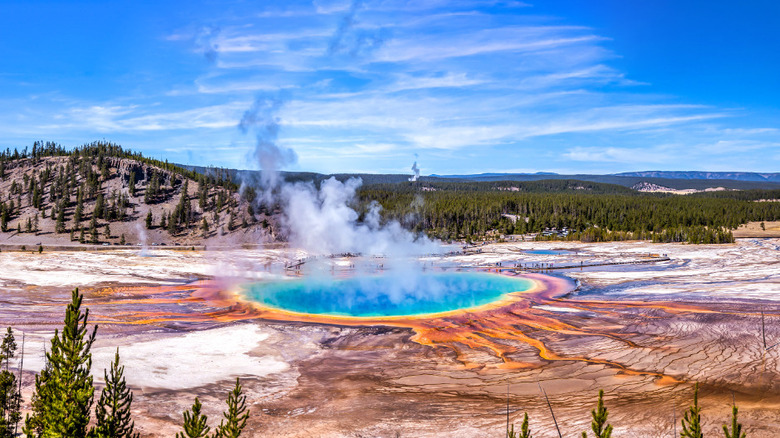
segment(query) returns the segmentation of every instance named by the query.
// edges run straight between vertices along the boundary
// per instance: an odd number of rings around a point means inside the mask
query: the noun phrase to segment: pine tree
[[[228,224],[227,222],[227,227],[229,231],[233,231],[235,228],[235,220],[233,212],[231,211],[229,215]]]
[[[97,244],[98,242],[98,235],[97,222],[95,216],[93,216],[93,217],[90,224],[90,229],[91,243],[93,244]]]
[[[108,239],[109,238],[111,238],[111,234],[110,225],[107,223],[105,227],[104,233],[104,237]]]
[[[731,431],[729,431],[727,425],[723,425],[723,431],[726,438],[746,438],[746,432],[742,432],[742,425],[738,421],[738,409],[736,405],[732,405],[732,418]]]
[[[14,354],[17,347],[13,333],[12,327],[8,327],[7,330],[6,335],[3,337],[2,344],[0,344],[0,365],[2,365],[2,361],[5,361],[5,369],[8,370],[9,364],[10,359],[14,357]]]
[[[201,227],[202,232],[204,237],[208,237],[209,229],[209,225],[207,219],[204,217],[203,216]]]
[[[72,301],[67,307],[64,327],[61,333],[57,330],[51,342],[51,349],[46,355],[46,368],[36,377],[32,416],[27,415],[24,431],[28,438],[53,437],[86,438],[94,394],[93,379],[90,373],[92,362],[90,350],[96,334],[97,326],[89,333],[87,326],[89,311],[81,312],[82,295],[75,288],[72,293]]]
[[[58,210],[55,227],[55,233],[61,233],[65,232],[65,220],[64,211],[65,203],[61,201],[61,205],[58,208]]]
[[[128,187],[130,196],[135,197],[136,182],[135,177],[135,172],[131,170],[130,175]]]
[[[176,233],[177,227],[178,215],[176,214],[172,214],[174,215],[169,216],[169,218],[167,226],[167,230],[170,235],[174,235]],[[177,210],[178,212],[178,207]]]
[[[518,433],[514,431],[514,423],[510,428],[508,432],[508,438],[533,438],[529,429],[529,422],[528,415],[529,414],[525,413],[523,422],[522,422],[520,431]]]
[[[700,417],[701,408],[698,404],[698,383],[696,383],[694,389],[694,404],[688,408],[684,415],[683,419],[681,421],[682,426],[681,437],[684,438],[703,438],[703,434],[700,422],[701,422],[701,415]]]
[[[10,359],[14,357],[17,345],[12,330],[9,326],[0,347],[0,364],[5,361],[5,368],[0,373],[0,438],[9,438],[14,437],[15,429],[21,418],[21,395],[19,391],[19,386],[15,375],[8,370]]]
[[[106,385],[102,392],[95,409],[96,425],[90,432],[90,438],[138,438],[140,434],[134,432],[134,423],[131,419],[131,407],[133,399],[133,394],[127,387],[123,374],[125,366],[119,366],[119,352],[117,348],[114,360],[111,364],[110,374],[104,371]]]
[[[610,438],[612,433],[613,427],[607,423],[608,416],[608,412],[603,403],[603,390],[600,389],[598,399],[597,408],[591,411],[592,417],[591,428],[596,438]],[[582,431],[582,438],[587,438],[587,433]]]
[[[228,410],[223,413],[224,418],[220,423],[215,433],[215,438],[238,438],[245,427],[249,414],[246,408],[246,396],[242,394],[242,389],[238,378],[237,378],[235,387],[229,394],[227,401]]]
[[[149,210],[145,220],[145,224],[147,229],[151,229],[152,228],[153,216],[151,210]]]
[[[183,415],[184,419],[183,432],[177,433],[176,438],[206,438],[209,436],[210,428],[206,424],[207,420],[207,416],[201,414],[202,405],[197,397],[190,411],[184,411]]]
[[[93,217],[102,218],[104,217],[104,198],[102,192],[98,193],[95,206],[93,212]]]
[[[74,223],[74,227],[80,226],[79,225],[83,215],[83,192],[82,188],[78,188],[77,202],[73,219]]]

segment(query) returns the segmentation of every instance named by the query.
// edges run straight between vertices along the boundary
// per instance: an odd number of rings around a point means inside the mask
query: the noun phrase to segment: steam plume
[[[254,102],[251,108],[245,112],[239,124],[239,129],[244,133],[254,132],[257,141],[251,157],[259,164],[261,171],[261,186],[267,191],[276,188],[280,183],[279,173],[281,169],[297,162],[297,155],[294,150],[280,146],[276,143],[278,136],[280,119],[277,114],[284,102],[281,97],[267,97],[259,96]]]
[[[202,52],[207,61],[211,63],[215,63],[218,57],[219,46],[215,41],[221,30],[219,27],[211,26],[204,26],[198,33],[195,42],[198,47]]]
[[[420,170],[417,164],[417,161],[415,161],[412,166],[411,169],[414,173],[412,177],[409,178],[409,181],[414,182],[418,180],[420,176]]]
[[[425,237],[419,237],[408,231],[395,221],[383,223],[381,219],[381,205],[372,202],[361,222],[360,215],[351,206],[356,204],[356,193],[363,180],[352,178],[343,183],[334,178],[323,181],[318,189],[313,182],[305,183],[284,183],[280,174],[281,168],[297,162],[297,155],[292,149],[279,146],[277,142],[280,125],[279,111],[284,102],[281,96],[271,97],[260,96],[243,116],[238,126],[243,133],[253,132],[257,139],[252,155],[261,168],[261,186],[264,194],[260,202],[268,204],[279,204],[281,208],[281,232],[288,237],[291,244],[312,254],[324,255],[350,253],[358,253],[368,255],[403,256],[420,255],[439,251],[438,245]],[[415,178],[420,176],[417,168]]]
[[[341,53],[346,53],[353,57],[365,55],[378,48],[384,43],[383,29],[371,31],[356,28],[357,21],[356,18],[357,12],[364,7],[364,2],[360,0],[353,0],[347,13],[342,18],[328,45],[328,55],[335,55]]]
[[[438,245],[425,237],[418,237],[406,230],[396,220],[383,224],[381,220],[381,206],[377,203],[372,203],[362,222],[358,222],[359,214],[349,206],[355,202],[356,192],[363,182],[358,178],[352,178],[343,183],[333,177],[324,181],[318,191],[312,183],[285,184],[281,191],[283,217],[282,222],[292,244],[315,254],[361,253],[365,255],[404,256],[420,255],[438,251]]]

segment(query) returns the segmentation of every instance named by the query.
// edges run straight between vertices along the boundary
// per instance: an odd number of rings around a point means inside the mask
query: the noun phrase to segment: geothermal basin
[[[534,282],[524,278],[479,272],[399,273],[388,272],[380,275],[358,276],[344,278],[324,277],[300,278],[252,283],[243,287],[241,293],[245,299],[266,308],[294,313],[359,318],[389,318],[444,314],[465,309],[474,310],[483,306],[498,305],[507,299],[507,295],[532,290]]]
[[[384,438],[441,436],[487,438],[504,435],[509,400],[510,422],[517,424],[528,411],[534,436],[558,436],[549,412],[551,406],[565,437],[587,430],[598,390],[603,389],[615,432],[627,437],[673,436],[683,411],[692,401],[692,385],[698,381],[706,435],[716,435],[728,419],[735,401],[749,437],[780,437],[780,347],[770,348],[780,341],[780,240],[770,239],[709,246],[623,242],[593,244],[521,242],[484,245],[478,251],[419,259],[424,270],[383,269],[378,259],[349,257],[323,260],[325,267],[304,264],[305,278],[285,268],[308,256],[291,248],[197,252],[154,249],[150,258],[128,251],[0,252],[0,327],[12,326],[24,340],[23,405],[28,411],[36,374],[45,364],[44,352],[55,329],[60,328],[71,289],[79,286],[98,333],[93,349],[93,372],[97,386],[119,346],[128,384],[134,391],[133,415],[142,438],[174,435],[181,430],[182,414],[198,396],[213,428],[220,422],[227,394],[240,376],[251,412],[246,436],[295,438],[312,434],[326,438],[366,436]],[[430,306],[441,292],[443,307]],[[383,302],[379,310],[370,303]]]

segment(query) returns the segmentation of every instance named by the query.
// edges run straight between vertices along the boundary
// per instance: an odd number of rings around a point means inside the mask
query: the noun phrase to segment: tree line
[[[716,243],[733,241],[729,231],[751,221],[771,221],[780,219],[780,202],[753,202],[760,199],[780,198],[780,191],[715,192],[691,196],[639,193],[623,187],[605,184],[560,180],[530,182],[389,184],[367,186],[359,189],[359,210],[366,212],[371,201],[378,201],[383,208],[383,217],[387,220],[396,220],[415,231],[446,240],[483,238],[492,232],[507,234],[541,233],[547,229],[570,229],[574,237],[597,240],[650,239],[658,241],[688,241],[696,243]]]

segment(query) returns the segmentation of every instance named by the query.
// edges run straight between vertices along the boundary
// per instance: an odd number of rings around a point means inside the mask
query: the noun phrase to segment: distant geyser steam
[[[534,285],[530,280],[500,275],[483,273],[428,273],[410,277],[389,274],[343,278],[303,278],[251,284],[244,289],[246,299],[274,309],[307,314],[358,317],[388,317],[433,314],[478,307],[497,301],[507,294],[529,290]]]

